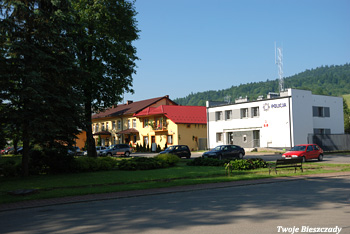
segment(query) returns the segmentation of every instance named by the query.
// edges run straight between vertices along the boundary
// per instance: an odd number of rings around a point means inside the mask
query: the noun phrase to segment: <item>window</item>
[[[137,135],[133,135],[133,142],[136,143],[137,139]]]
[[[172,135],[168,135],[167,138],[167,144],[173,144],[173,136]]]
[[[331,134],[331,130],[329,129],[314,129],[314,134],[316,135],[320,135]]]
[[[222,133],[216,133],[216,142],[222,142]]]
[[[102,128],[101,131],[104,131],[105,130],[105,126],[103,122],[102,124]]]
[[[215,112],[216,120],[217,121],[222,120],[222,112]]]
[[[232,110],[229,110],[225,111],[225,119],[228,120],[232,119]]]
[[[241,118],[248,118],[248,108],[242,108],[241,111]]]
[[[136,128],[136,119],[133,119],[133,128]]]
[[[118,123],[118,129],[121,129],[121,120],[118,120],[117,125]]]
[[[112,130],[115,130],[116,128],[116,126],[115,121],[112,121]]]
[[[144,146],[147,146],[149,143],[148,136],[144,136]]]
[[[132,128],[131,127],[131,123],[129,118],[128,120],[128,129]]]
[[[148,126],[149,122],[149,120],[150,119],[147,118],[143,119],[143,126],[144,128]]]
[[[259,117],[259,107],[253,107],[252,110],[252,117]]]
[[[106,131],[110,130],[109,129],[109,124],[110,123],[106,122]]]
[[[99,124],[96,124],[95,127],[95,132],[98,132],[99,130]]]
[[[243,135],[243,142],[246,143],[247,143],[247,136],[245,135]]]
[[[313,116],[316,117],[330,117],[330,109],[329,107],[325,107],[313,106]]]

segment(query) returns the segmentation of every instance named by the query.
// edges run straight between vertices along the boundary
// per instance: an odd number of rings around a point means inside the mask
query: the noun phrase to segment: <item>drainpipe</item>
[[[293,144],[292,136],[292,132],[291,119],[291,104],[290,106],[291,102],[290,101],[291,97],[288,97],[289,111],[289,121],[290,137],[290,148],[294,147],[293,146],[292,144]]]
[[[207,117],[207,149],[211,148],[210,147],[210,142],[209,138],[210,140],[209,133],[209,112],[208,110],[210,106],[209,103],[209,101],[206,101]]]

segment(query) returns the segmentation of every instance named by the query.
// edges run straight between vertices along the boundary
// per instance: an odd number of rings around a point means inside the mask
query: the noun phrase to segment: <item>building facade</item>
[[[246,99],[240,99],[236,100],[235,104],[217,104],[207,101],[207,109],[208,147],[213,148],[218,145],[225,144],[236,144],[246,148],[270,147],[283,148],[289,148],[297,144],[307,143],[308,134],[344,134],[343,99],[340,97],[335,97],[319,95],[314,95],[309,91],[293,89],[289,89],[279,94],[269,94],[266,99],[260,98],[254,101],[250,101]]]
[[[193,150],[198,150],[200,139],[206,139],[207,130],[206,109],[205,107],[189,106],[179,106],[174,102],[170,100],[168,96],[135,102],[128,101],[126,104],[115,106],[105,111],[92,116],[92,122],[93,134],[95,139],[96,145],[107,146],[124,143],[130,144],[135,148],[137,144],[151,148],[153,142],[159,145],[162,149],[166,146],[181,144],[187,145]]]

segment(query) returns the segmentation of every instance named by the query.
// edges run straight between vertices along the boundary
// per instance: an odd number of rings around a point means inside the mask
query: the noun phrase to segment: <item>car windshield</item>
[[[175,146],[171,146],[167,148],[166,147],[166,151],[172,150],[175,149]]]
[[[112,145],[108,147],[106,148],[108,149],[112,149],[116,146]]]
[[[306,147],[307,146],[295,146],[290,150],[293,151],[305,151]]]
[[[215,151],[223,150],[221,149],[225,146],[218,146],[213,149]]]

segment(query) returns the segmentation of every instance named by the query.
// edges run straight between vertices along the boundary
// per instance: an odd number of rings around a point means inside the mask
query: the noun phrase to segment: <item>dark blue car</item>
[[[245,152],[244,148],[241,147],[236,145],[221,145],[216,147],[210,151],[206,152],[201,156],[204,158],[215,158],[219,159],[232,158],[242,159],[245,154]]]

